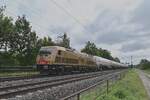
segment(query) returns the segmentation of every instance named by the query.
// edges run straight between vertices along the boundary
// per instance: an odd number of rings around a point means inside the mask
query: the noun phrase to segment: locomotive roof
[[[92,58],[97,60],[97,61],[102,63],[103,64],[108,65],[112,65],[112,64],[120,66],[127,66],[124,64],[120,63],[110,60],[100,57],[96,56],[88,55],[89,54],[79,52],[73,49],[68,49],[64,47],[56,46],[43,46],[45,47],[40,47],[44,49],[53,48],[58,50],[67,51],[73,52],[79,55],[80,56],[87,57],[91,57]],[[93,57],[94,57],[95,58],[93,58]]]
[[[44,49],[52,48],[65,51],[66,49],[66,48],[58,46],[43,46],[45,47],[40,47]]]

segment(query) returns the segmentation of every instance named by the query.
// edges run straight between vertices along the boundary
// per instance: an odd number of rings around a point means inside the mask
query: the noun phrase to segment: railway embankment
[[[25,71],[23,72],[0,72],[0,78],[7,77],[24,77],[28,76],[39,75],[39,72],[37,71]]]
[[[4,67],[0,66],[0,79],[3,77],[16,77],[21,76],[19,77],[24,76],[28,76],[37,75],[40,73],[36,70],[35,66],[6,66]]]
[[[149,98],[145,88],[144,87],[144,86],[136,70],[132,69],[134,70],[130,70],[126,75],[125,78],[119,81],[114,85],[113,85],[111,90],[108,94],[104,94],[102,95],[98,98],[95,100],[149,100]]]
[[[150,75],[150,68],[148,69],[142,70],[145,72]]]
[[[140,70],[138,70],[138,73],[143,83],[148,95],[149,95],[149,99],[150,97],[150,74],[144,71]]]
[[[0,96],[1,98],[13,97],[8,99],[11,100],[60,100],[60,98],[62,98],[81,90],[86,88],[92,85],[93,84],[97,83],[112,77],[117,78],[119,78],[122,72],[121,70],[118,70],[114,71],[108,71],[100,72],[86,73],[82,75],[78,75],[62,76],[62,79],[55,79],[58,77],[53,77],[54,79],[53,81],[51,76],[51,78],[48,78],[30,79],[30,81],[26,80],[22,80],[5,82],[2,84],[1,85],[1,89]],[[59,76],[58,78],[60,78]],[[13,86],[12,84],[13,82]]]

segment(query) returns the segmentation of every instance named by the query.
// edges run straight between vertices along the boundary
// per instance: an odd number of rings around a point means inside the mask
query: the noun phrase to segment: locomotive
[[[56,46],[44,46],[46,47],[41,47],[41,48],[38,55],[37,56],[36,62],[37,64],[37,70],[39,70],[41,74],[50,74],[54,73],[59,74],[76,72],[87,72],[98,71],[112,69],[116,69],[127,68],[127,66],[123,64],[106,59],[102,58],[103,57],[94,56],[83,53],[78,52],[74,50],[65,48],[64,47]]]

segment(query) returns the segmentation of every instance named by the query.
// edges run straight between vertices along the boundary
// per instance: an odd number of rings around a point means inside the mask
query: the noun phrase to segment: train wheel
[[[64,75],[64,68],[62,67],[57,69],[57,74],[60,75]]]
[[[40,75],[49,75],[49,71],[45,70],[41,70],[40,73]]]

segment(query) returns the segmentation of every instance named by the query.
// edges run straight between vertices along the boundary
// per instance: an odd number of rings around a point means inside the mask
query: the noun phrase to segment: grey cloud
[[[143,3],[135,10],[133,18],[131,21],[131,22],[136,24],[144,26],[139,30],[135,30],[135,34],[136,35],[130,36],[129,35],[127,40],[130,39],[135,40],[133,41],[137,41],[136,42],[128,44],[124,44],[120,50],[126,53],[129,52],[134,52],[136,51],[148,49],[150,44],[150,39],[149,41],[150,35],[150,20],[149,22],[150,14],[150,10],[149,12],[150,7],[149,4],[150,6],[150,1],[148,0],[143,0]],[[136,34],[136,33],[140,33],[138,32],[144,32],[141,34]]]
[[[96,41],[100,43],[112,45],[115,44],[120,44],[127,41],[135,40],[139,40],[148,39],[146,40],[150,39],[148,38],[150,35],[150,34],[146,34],[142,33],[143,34],[138,34],[135,32],[128,32],[127,30],[127,33],[124,29],[124,31],[112,31],[108,33],[107,33],[97,36]]]
[[[108,12],[110,11],[105,10],[104,12],[99,14],[95,20],[89,25],[87,26],[91,33],[97,33],[97,36],[95,36],[95,39],[97,43],[110,44],[110,45],[118,43],[125,41],[130,37],[131,37],[132,33],[128,32],[125,31],[127,30],[124,30],[118,31],[117,28],[122,25],[123,25],[123,22],[121,20],[122,17],[121,16],[116,14],[117,13]]]
[[[107,30],[107,28],[111,27],[113,26],[111,26],[113,22],[119,22],[119,20],[120,18],[115,14],[107,10],[103,10],[100,14],[98,14],[97,18],[91,23],[90,24],[86,26],[89,32],[93,33],[97,33],[103,30]]]
[[[122,20],[124,16],[125,15],[121,16],[123,15],[117,15],[116,13],[112,13],[108,11],[105,10],[102,14],[101,12],[98,17],[89,25],[88,24],[88,29],[89,29],[91,33],[99,33],[96,37],[95,35],[96,42],[99,43],[107,44],[111,45],[121,43],[127,41],[135,40],[139,40],[145,38],[150,37],[149,30],[145,29],[145,27],[140,27],[138,22],[137,24],[137,22],[133,21],[135,19],[129,19],[129,22],[125,23]],[[122,30],[117,30],[119,26],[124,26],[124,25],[126,26],[120,29]],[[133,13],[129,15],[132,16],[137,16],[138,18],[138,15],[134,15]],[[136,27],[134,28],[130,27],[130,25],[132,25]],[[111,23],[115,23],[114,25]],[[134,17],[129,17],[132,18]],[[145,34],[146,33],[148,34]]]
[[[149,43],[144,41],[135,41],[135,42],[123,45],[121,49],[121,51],[126,52],[124,53],[128,52],[132,52],[141,50],[148,49],[150,44],[150,41]]]
[[[63,27],[59,26],[56,27],[51,25],[49,27],[51,28],[49,28],[53,33],[50,34],[63,34],[64,32],[68,33],[70,31],[71,27],[65,27],[61,26]]]
[[[136,9],[135,14],[132,21],[136,23],[142,24],[145,28],[145,29],[149,29],[150,27],[150,20],[149,22],[150,14],[150,9],[149,11],[150,7],[150,0],[143,0],[143,3],[139,6],[140,7]]]
[[[97,44],[101,44],[110,46],[110,50],[113,45],[115,48],[115,44],[123,45],[121,49],[117,51],[119,51],[126,54],[127,53],[140,50],[149,48],[150,40],[149,41],[150,35],[148,32],[150,32],[150,20],[149,22],[150,14],[150,0],[143,0],[143,3],[131,13],[122,11],[123,12],[118,12],[118,10],[111,11],[110,9],[103,9],[102,10],[100,6],[98,6],[97,10],[94,11],[94,17],[92,17],[92,12],[91,15],[91,19],[94,20],[94,21],[85,26],[88,32],[83,32],[83,30],[77,27],[81,27],[74,21],[66,15],[61,10],[54,6],[46,0],[45,2],[41,2],[40,0],[36,1],[34,0],[20,1],[23,3],[18,2],[15,0],[15,2],[10,0],[9,2],[10,2],[8,6],[10,10],[14,11],[19,15],[25,13],[33,25],[36,31],[38,31],[37,33],[45,35],[50,35],[52,38],[64,32],[68,32],[69,38],[70,36],[72,46],[80,49],[80,48],[84,46],[86,41],[91,41]],[[76,15],[74,12],[74,10],[70,10],[72,14],[76,17],[81,16],[80,13]],[[137,27],[135,29],[129,26],[132,25]],[[139,28],[138,25],[142,25],[142,28]],[[85,14],[86,14],[88,10],[86,8]],[[29,8],[31,4],[33,7]],[[70,0],[68,2],[72,3]],[[13,7],[12,5],[17,5]],[[98,16],[95,18],[96,14]],[[133,44],[133,41],[137,41],[135,42]],[[63,1],[59,3],[61,4]],[[79,34],[83,33],[83,35]],[[80,9],[79,11],[76,12],[80,12]],[[87,2],[89,1],[84,1]],[[78,8],[73,8],[76,9]],[[15,9],[17,10],[12,10]],[[127,23],[126,21],[127,18]]]
[[[124,35],[125,35],[125,34],[114,32],[110,33],[111,34],[108,33],[100,35],[102,36],[97,37],[96,41],[97,39],[97,42],[105,44],[109,44],[110,45],[122,42],[122,41],[126,41],[126,39]]]

